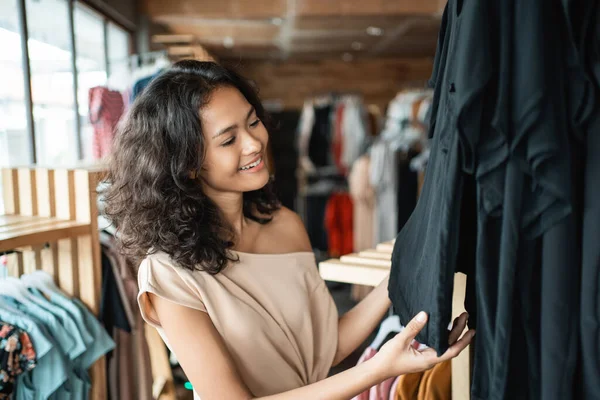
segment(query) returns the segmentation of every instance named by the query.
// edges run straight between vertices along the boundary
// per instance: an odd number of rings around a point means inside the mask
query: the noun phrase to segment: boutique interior
[[[466,310],[477,336],[462,354],[429,370],[391,378],[352,398],[417,400],[600,399],[600,47],[600,2],[589,0],[502,0],[208,0],[0,0],[0,378],[0,399],[194,400],[193,384],[155,329],[145,322],[139,310],[137,266],[120,251],[117,228],[104,216],[101,190],[118,127],[147,85],[180,60],[212,61],[235,69],[255,86],[270,120],[268,166],[280,203],[300,215],[308,234],[318,269],[342,317],[388,276],[391,307],[377,329],[347,358],[328,372],[330,377],[369,360],[421,310],[429,312],[429,326],[416,339],[442,353],[447,347],[449,323]]]

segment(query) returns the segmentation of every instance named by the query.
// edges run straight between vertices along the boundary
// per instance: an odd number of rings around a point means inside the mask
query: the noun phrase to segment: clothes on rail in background
[[[326,206],[324,223],[328,236],[328,249],[330,257],[338,257],[352,252],[354,243],[353,228],[353,204],[349,194],[344,193],[333,193],[329,198]]]
[[[376,207],[376,217],[374,242],[379,243],[393,239],[404,225],[415,207],[418,191],[417,173],[410,168],[411,160],[419,155],[427,146],[425,122],[420,120],[428,112],[432,92],[427,90],[402,91],[391,101],[389,105],[383,130],[369,149],[370,159],[370,182],[375,191]]]
[[[367,141],[367,113],[360,97],[353,95],[339,95],[333,94],[319,96],[306,101],[298,124],[298,152],[302,174],[305,178],[303,187],[299,189],[304,206],[302,210],[303,218],[313,248],[323,254],[331,252],[337,256],[351,252],[353,240],[339,240],[338,229],[334,224],[325,225],[327,204],[334,193],[348,192],[347,175],[353,163],[360,155]],[[348,231],[343,233],[350,238]],[[352,219],[351,211],[347,216]]]
[[[371,184],[369,179],[370,161],[369,155],[365,154],[358,159],[353,165],[348,178],[349,184],[349,192],[351,196],[353,204],[353,224],[354,228],[353,233],[354,252],[374,248],[377,243],[374,239],[375,219],[375,202],[376,198],[374,189]]]
[[[367,139],[368,134],[367,125],[367,113],[360,97],[352,95],[342,95],[330,94],[305,101],[298,128],[298,146],[301,165],[304,170],[310,173],[320,167],[337,166],[340,174],[346,175],[354,161],[360,156],[364,143]]]
[[[93,144],[93,155],[96,159],[100,159],[110,154],[112,149],[112,145],[116,132],[116,128],[119,121],[124,112],[124,104],[122,94],[101,86],[97,86],[89,89],[89,115],[90,121],[94,129]]]

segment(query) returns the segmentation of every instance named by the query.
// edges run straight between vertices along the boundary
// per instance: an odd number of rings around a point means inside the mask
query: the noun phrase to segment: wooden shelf
[[[382,267],[361,263],[347,263],[337,259],[332,259],[319,263],[320,276],[325,280],[371,286],[376,286],[383,281],[390,271],[389,267]]]
[[[353,253],[355,254],[351,254],[345,255],[340,257],[340,261],[346,264],[347,262],[348,264],[355,263],[361,265],[366,265],[376,267],[380,267],[385,268],[389,270],[391,267],[391,260],[374,257],[366,257],[360,254]]]
[[[4,215],[0,217],[0,252],[6,251],[23,247],[41,245],[50,242],[54,242],[63,239],[75,237],[88,233],[91,228],[89,223],[84,223],[77,221],[71,221],[48,217],[35,217],[16,215]]]
[[[375,258],[385,260],[391,260],[391,254],[392,253],[379,251],[375,249],[367,249],[369,250],[365,250],[358,253],[361,257],[370,258]]]
[[[394,241],[387,241],[389,242],[384,242],[379,244],[376,246],[376,250],[382,252],[386,252],[390,254],[393,252],[394,245]]]

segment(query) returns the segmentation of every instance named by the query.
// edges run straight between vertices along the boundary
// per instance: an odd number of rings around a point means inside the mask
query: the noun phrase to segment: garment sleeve
[[[314,171],[316,168],[308,156],[308,152],[312,131],[315,121],[315,114],[314,107],[311,102],[306,102],[304,105],[300,120],[298,136],[298,146],[300,162],[303,169],[307,171]]]
[[[155,295],[180,305],[205,312],[207,312],[199,290],[192,280],[186,276],[186,271],[175,265],[167,259],[150,256],[141,262],[138,272],[138,282],[139,286],[138,303],[143,319],[154,327],[160,327],[159,321],[155,319],[155,313],[149,300],[148,293],[152,293]]]
[[[346,104],[344,111],[342,123],[342,130],[344,137],[344,145],[342,153],[342,163],[349,168],[359,156],[362,145],[366,137],[366,127],[363,115],[364,110],[361,103],[355,100],[349,100]]]

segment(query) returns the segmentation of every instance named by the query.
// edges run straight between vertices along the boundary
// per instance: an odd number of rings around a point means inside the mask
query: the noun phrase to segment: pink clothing
[[[388,398],[390,400],[396,400],[396,395],[398,388],[400,380],[400,377],[396,377],[398,378],[395,378],[392,384]]]
[[[348,180],[350,193],[354,207],[354,214],[353,218],[354,224],[354,228],[353,232],[354,238],[354,251],[360,251],[372,248],[377,244],[374,242],[375,206],[376,201],[374,190],[370,183],[369,177],[370,163],[370,159],[368,155],[363,155],[353,165]]]
[[[388,400],[390,395],[390,391],[392,387],[394,382],[398,378],[391,378],[379,384],[372,387],[367,391],[365,391],[354,397],[352,400]],[[368,347],[363,353],[359,359],[358,364],[365,362],[372,358],[377,354],[377,350],[370,347]]]

